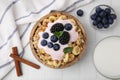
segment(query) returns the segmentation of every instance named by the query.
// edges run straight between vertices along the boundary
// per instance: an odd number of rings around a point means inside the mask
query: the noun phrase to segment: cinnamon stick
[[[20,62],[14,59],[15,65],[17,76],[21,76],[22,74],[21,67],[20,66]],[[17,56],[19,56],[18,53],[17,47],[13,47],[12,49],[12,53]]]
[[[27,60],[19,57],[13,54],[10,54],[10,57],[14,58],[14,59],[24,63],[34,68],[39,69],[40,67],[40,66]]]

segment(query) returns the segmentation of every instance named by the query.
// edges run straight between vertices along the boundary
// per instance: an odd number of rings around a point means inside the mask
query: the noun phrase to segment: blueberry
[[[60,45],[58,44],[54,44],[53,47],[54,50],[56,51],[60,49]]]
[[[50,36],[49,35],[46,31],[45,33],[43,33],[42,37],[46,39]]]
[[[79,9],[78,11],[77,9],[77,15],[79,16],[83,16],[83,12],[84,14],[83,10]]]
[[[116,19],[118,17],[114,14],[110,14],[110,16],[112,19]]]
[[[96,13],[91,15],[91,19],[94,20],[97,18],[97,14]]]
[[[102,21],[103,24],[107,24],[108,22],[107,18],[103,18]]]
[[[106,28],[109,28],[109,24],[106,24],[102,27]]]
[[[96,20],[93,20],[93,24],[95,27],[98,23]]]
[[[106,12],[105,11],[101,11],[99,14],[100,17],[105,17],[106,16]]]
[[[98,29],[102,29],[103,28],[103,24],[101,23],[100,22],[97,26]]]
[[[52,35],[50,39],[51,39],[52,42],[57,42],[58,38],[54,35]]]
[[[100,6],[96,7],[96,13],[99,13],[103,10],[99,7]]]
[[[108,15],[109,14],[111,13],[111,9],[110,8],[106,8],[105,11]]]
[[[53,47],[53,43],[51,42],[49,42],[48,45],[49,48],[52,48]]]
[[[47,45],[47,41],[46,40],[42,40],[41,43],[42,46],[46,46]]]
[[[72,29],[72,25],[70,23],[66,23],[68,24],[65,24],[65,29],[69,31],[70,30]]]
[[[97,17],[96,19],[98,23],[99,22],[102,20],[101,17]]]
[[[109,24],[113,24],[114,20],[111,18],[109,18],[108,22],[109,20]]]
[[[110,14],[106,14],[105,18],[108,18],[106,19],[110,18]]]

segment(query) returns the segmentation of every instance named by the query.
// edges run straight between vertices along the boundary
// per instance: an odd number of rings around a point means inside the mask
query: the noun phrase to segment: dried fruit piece
[[[72,53],[75,55],[78,55],[80,52],[80,47],[79,46],[75,46],[73,49]]]

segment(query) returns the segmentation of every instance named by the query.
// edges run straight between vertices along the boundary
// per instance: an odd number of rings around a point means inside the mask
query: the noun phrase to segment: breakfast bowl
[[[73,16],[67,13],[58,11],[54,11],[46,15],[39,20],[37,22],[34,26],[31,32],[30,37],[30,46],[33,54],[38,61],[47,66],[53,68],[59,68],[57,69],[64,68],[70,66],[79,61],[79,59],[83,56],[85,49],[86,51],[87,42],[87,38],[85,30],[83,26],[80,22],[79,20],[78,20]]]

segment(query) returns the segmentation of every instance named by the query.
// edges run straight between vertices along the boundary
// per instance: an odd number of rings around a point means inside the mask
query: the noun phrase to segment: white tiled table
[[[78,19],[83,23],[83,24],[86,30],[88,38],[88,45],[87,50],[85,54],[81,60],[76,64],[68,68],[64,69],[53,69],[46,67],[37,61],[31,52],[30,47],[31,46],[26,47],[25,49],[25,53],[23,57],[40,65],[41,67],[41,69],[37,70],[30,67],[24,64],[22,64],[22,66],[23,76],[19,77],[16,76],[16,73],[14,68],[4,79],[5,80],[109,80],[111,79],[107,79],[99,74],[95,69],[92,58],[94,49],[96,44],[102,39],[108,36],[111,36],[116,35],[120,36],[120,4],[120,0],[95,0],[95,1],[88,5],[80,8],[84,10],[84,16]],[[100,4],[105,4],[110,5],[114,9],[116,13],[118,18],[117,17],[117,22],[115,26],[110,30],[104,31],[97,31],[93,29],[89,22],[89,19],[90,11],[96,6]],[[78,8],[72,12],[73,15],[77,17],[75,13]]]

